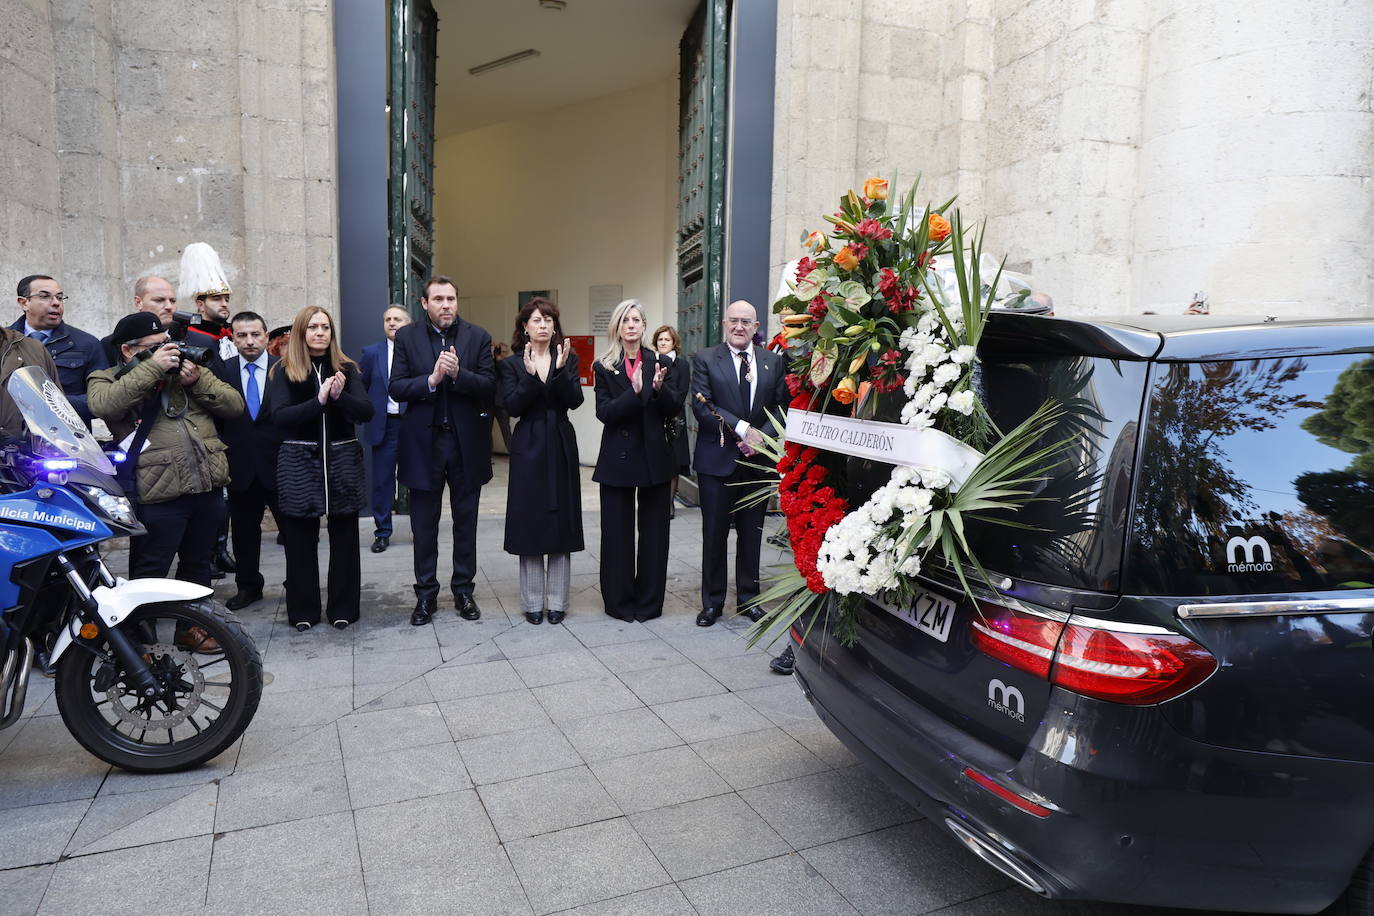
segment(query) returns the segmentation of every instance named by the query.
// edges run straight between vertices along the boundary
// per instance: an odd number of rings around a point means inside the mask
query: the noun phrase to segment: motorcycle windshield
[[[39,441],[38,450],[49,457],[72,459],[110,476],[115,473],[113,465],[88,430],[60,387],[36,366],[26,366],[13,371],[7,383],[7,391],[17,405],[31,434]]]

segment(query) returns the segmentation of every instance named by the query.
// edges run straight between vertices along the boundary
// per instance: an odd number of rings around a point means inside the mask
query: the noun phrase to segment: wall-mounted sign
[[[589,286],[590,333],[593,335],[606,336],[608,332],[610,319],[615,307],[623,300],[623,287],[619,284]]]

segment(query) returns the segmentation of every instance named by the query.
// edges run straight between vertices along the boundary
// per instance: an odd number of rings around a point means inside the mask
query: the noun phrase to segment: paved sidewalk
[[[364,555],[363,620],[343,633],[324,626],[299,635],[284,622],[281,551],[265,538],[268,599],[240,613],[260,647],[270,679],[256,718],[242,740],[201,770],[167,776],[136,776],[112,769],[84,752],[66,732],[51,697],[51,681],[35,677],[25,722],[0,734],[0,914],[246,913],[656,914],[1163,913],[1136,908],[1052,905],[1014,887],[881,787],[818,721],[792,679],[769,673],[766,652],[746,650],[738,620],[706,630],[694,626],[700,565],[699,514],[678,508],[665,616],[646,624],[625,624],[603,615],[597,585],[597,502],[593,486],[583,496],[589,550],[574,556],[573,603],[564,626],[528,626],[520,616],[515,560],[501,552],[505,481],[498,479],[485,495],[479,541],[481,622],[461,622],[446,599],[433,625],[411,628],[411,553],[404,519],[389,552]]]

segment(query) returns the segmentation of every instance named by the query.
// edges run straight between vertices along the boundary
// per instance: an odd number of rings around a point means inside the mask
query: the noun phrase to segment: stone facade
[[[1374,314],[1374,5],[1343,0],[1320,0],[1296,12],[1291,4],[1262,0],[1239,7],[1221,0],[1190,0],[1149,4],[1133,0],[940,0],[919,5],[919,19],[906,0],[780,0],[772,255],[777,277],[803,229],[816,228],[842,192],[869,175],[897,173],[902,184],[923,170],[923,197],[939,202],[957,193],[965,214],[988,220],[987,245],[1054,295],[1061,315],[1181,311],[1194,291],[1207,290],[1215,312],[1311,315]]]
[[[260,311],[272,322],[285,322],[305,303],[334,308],[337,298],[334,59],[331,0],[19,0],[0,8],[0,189],[0,278],[8,290],[25,273],[52,273],[72,296],[67,317],[73,324],[103,335],[130,306],[133,280],[152,272],[176,280],[181,249],[191,241],[207,241],[218,249],[236,293],[234,306]]]

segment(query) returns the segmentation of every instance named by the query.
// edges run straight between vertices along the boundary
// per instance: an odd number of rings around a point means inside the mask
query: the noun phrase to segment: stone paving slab
[[[58,717],[51,682],[35,677],[23,722],[0,734],[0,914],[149,912],[153,901],[174,901],[177,912],[325,914],[576,914],[580,916],[703,916],[763,913],[1094,913],[1141,916],[1169,911],[1042,901],[1006,881],[896,799],[819,722],[792,680],[767,671],[768,653],[741,640],[747,621],[731,616],[710,629],[697,628],[701,525],[695,509],[678,512],[664,615],[641,624],[605,617],[598,592],[596,487],[585,491],[587,551],[574,555],[570,614],[561,626],[528,626],[519,613],[516,561],[501,550],[505,467],[498,461],[496,482],[484,491],[478,541],[480,622],[459,620],[445,591],[433,624],[412,628],[408,519],[399,516],[392,548],[380,557],[363,552],[363,619],[343,632],[324,625],[300,634],[287,624],[281,587],[285,564],[279,547],[264,543],[265,599],[239,613],[258,644],[269,676],[257,717],[241,740],[199,770],[144,776],[110,768],[79,748]],[[361,541],[370,542],[371,521],[363,520]]]

